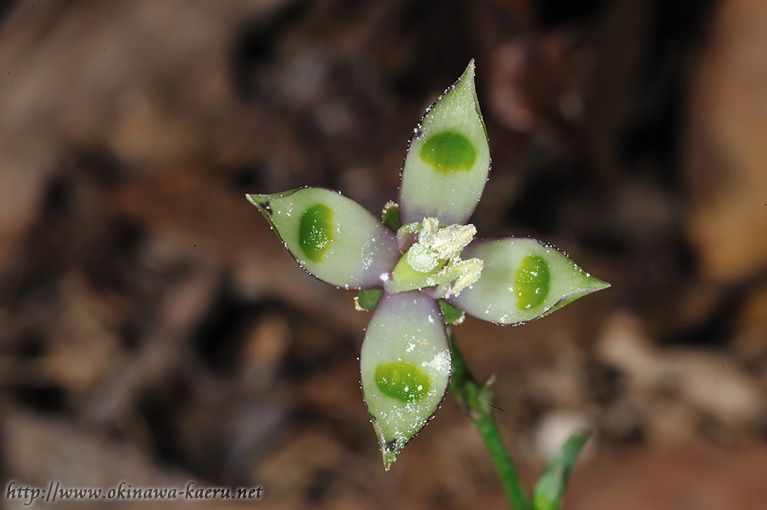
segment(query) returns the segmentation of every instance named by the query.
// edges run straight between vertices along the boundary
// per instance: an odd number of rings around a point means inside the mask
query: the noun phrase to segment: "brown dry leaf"
[[[764,142],[764,135],[767,131],[767,64],[763,50],[767,45],[767,3],[760,0],[727,0],[719,6],[709,38],[700,55],[696,70],[690,80],[692,86],[686,143],[685,166],[692,203],[687,220],[687,229],[700,257],[702,271],[706,277],[722,280],[732,280],[767,270],[767,184],[767,146]]]

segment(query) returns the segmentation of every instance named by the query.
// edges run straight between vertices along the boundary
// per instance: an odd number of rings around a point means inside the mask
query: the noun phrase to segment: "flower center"
[[[479,279],[484,263],[476,258],[461,260],[460,253],[473,239],[477,229],[472,225],[460,225],[440,226],[437,218],[425,218],[422,223],[413,223],[402,226],[397,234],[402,246],[406,244],[413,235],[417,235],[417,240],[408,247],[392,272],[392,279],[384,284],[387,292],[394,293],[431,287],[436,287],[436,296],[445,298],[458,294],[465,288],[470,286]]]
[[[395,281],[402,281],[413,280],[430,276],[435,274],[444,266],[445,262],[444,260],[440,261],[435,268],[425,271],[420,271],[414,268],[408,261],[408,256],[411,252],[410,248],[399,260],[392,273],[392,279]]]

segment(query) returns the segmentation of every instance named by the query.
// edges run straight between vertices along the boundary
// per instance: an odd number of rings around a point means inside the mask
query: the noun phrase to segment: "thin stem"
[[[504,446],[492,413],[493,388],[494,376],[489,377],[487,381],[481,384],[476,381],[470,372],[458,348],[452,327],[446,326],[450,344],[453,368],[450,385],[450,389],[475,425],[478,432],[492,460],[507,496],[510,505],[513,510],[528,510],[529,507],[520,481],[513,463]]]

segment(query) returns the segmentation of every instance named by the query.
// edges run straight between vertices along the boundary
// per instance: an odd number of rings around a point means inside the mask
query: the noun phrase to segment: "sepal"
[[[475,73],[474,62],[471,61],[464,73],[427,111],[412,137],[403,167],[400,191],[400,204],[402,223],[420,223],[425,217],[438,217],[443,225],[464,224],[472,214],[483,192],[490,166],[489,149],[485,127],[479,107],[474,82]]]
[[[451,371],[451,360],[447,336],[440,311],[435,300],[419,292],[405,292],[396,294],[383,294],[373,313],[363,341],[360,358],[362,388],[372,423],[380,444],[384,466],[388,470],[405,444],[422,429],[438,409],[447,390]]]
[[[555,248],[533,239],[523,238],[504,238],[495,240],[476,240],[463,251],[462,256],[476,258],[484,261],[484,267],[478,281],[458,295],[446,299],[450,304],[480,319],[502,324],[518,324],[544,316],[592,292],[609,287],[609,284],[592,276]]]
[[[360,289],[381,286],[398,260],[399,254],[396,235],[359,204],[335,191],[319,188],[303,188],[276,194],[247,195],[248,200],[261,211],[296,261],[307,271],[321,280],[340,287]]]

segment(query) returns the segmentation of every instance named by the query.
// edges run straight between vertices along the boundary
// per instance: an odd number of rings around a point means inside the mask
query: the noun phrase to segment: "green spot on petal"
[[[426,140],[422,146],[420,152],[420,156],[421,160],[431,165],[437,170],[444,173],[454,172],[459,170],[470,171],[475,162],[477,154],[476,150],[472,143],[464,136],[458,132],[447,131],[435,135]]]
[[[299,231],[299,244],[301,249],[307,258],[315,262],[319,262],[322,258],[332,238],[332,226],[331,222],[333,214],[331,209],[323,204],[316,204],[306,209],[301,217]]]
[[[428,376],[414,365],[410,363],[402,362],[383,364],[378,365],[375,371],[375,380],[377,385],[381,392],[392,398],[405,402],[414,402],[419,400],[426,396],[429,391],[431,386]]]
[[[537,255],[529,255],[523,261],[517,273],[516,281],[517,295],[517,307],[523,310],[528,310],[537,307],[543,303],[549,292],[550,274],[548,265],[544,259]]]

